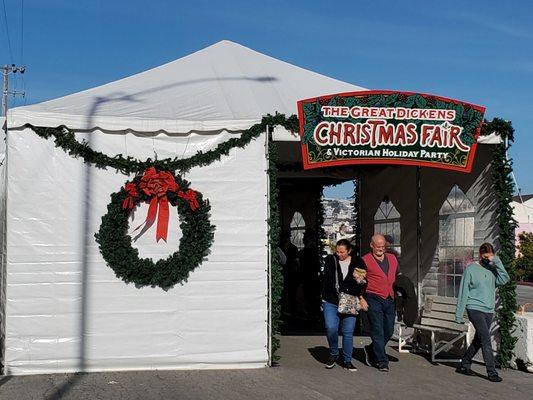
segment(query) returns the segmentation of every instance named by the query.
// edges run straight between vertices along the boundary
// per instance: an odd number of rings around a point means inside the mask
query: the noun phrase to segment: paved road
[[[533,286],[519,285],[517,285],[517,291],[516,289],[518,305],[519,304],[530,303],[533,303]]]
[[[359,371],[355,373],[346,372],[337,367],[330,371],[325,370],[320,362],[327,354],[324,338],[319,336],[307,337],[282,337],[281,363],[277,368],[251,370],[165,371],[112,372],[84,374],[65,374],[5,377],[0,377],[0,400],[49,400],[70,399],[74,400],[127,399],[149,400],[154,399],[245,399],[344,399],[348,398],[381,399],[396,399],[407,395],[412,400],[420,400],[450,398],[456,400],[476,398],[506,400],[529,398],[533,390],[533,375],[517,371],[501,371],[505,381],[501,384],[493,384],[484,379],[484,367],[476,364],[473,369],[481,374],[476,377],[466,377],[455,374],[453,366],[433,365],[419,355],[397,353],[391,349],[388,353],[400,360],[391,364],[391,373],[383,374],[356,361]],[[518,285],[517,290],[519,304],[533,301],[533,286]],[[355,358],[362,359],[360,350],[355,349]]]
[[[47,400],[70,399],[76,400],[127,399],[137,400],[166,399],[200,399],[204,400],[217,399],[247,400],[280,399],[378,399],[382,400],[404,398],[412,400],[445,399],[462,400],[481,399],[485,400],[498,399],[512,400],[529,398],[533,392],[533,375],[517,371],[501,371],[504,383],[494,384],[485,379],[483,366],[475,364],[473,369],[481,374],[472,378],[456,374],[452,365],[433,365],[420,355],[400,354],[391,349],[388,353],[399,361],[391,363],[391,373],[385,374],[356,361],[359,372],[348,372],[337,367],[332,370],[325,370],[321,361],[327,353],[323,336],[308,337],[282,337],[281,365],[277,368],[250,370],[172,371],[109,372],[76,375],[68,374],[4,377],[0,378],[0,400],[29,400],[42,399]],[[361,359],[361,350],[355,349],[356,358]]]

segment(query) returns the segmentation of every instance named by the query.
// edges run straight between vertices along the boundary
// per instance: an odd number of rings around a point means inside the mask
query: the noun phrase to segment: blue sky
[[[529,154],[533,148],[533,2],[529,1],[373,1],[233,1],[91,0],[1,0],[6,11],[11,50],[8,45],[4,13],[0,7],[0,64],[24,62],[28,68],[23,81],[19,77],[10,84],[27,91],[27,99],[11,102],[10,106],[35,103],[103,84],[166,63],[224,39],[232,40],[261,52],[308,69],[371,89],[396,89],[436,94],[486,106],[488,118],[499,117],[511,120],[516,130],[516,141],[511,151],[518,181],[523,193],[533,193],[533,162]],[[24,3],[24,28],[22,36],[22,3]]]

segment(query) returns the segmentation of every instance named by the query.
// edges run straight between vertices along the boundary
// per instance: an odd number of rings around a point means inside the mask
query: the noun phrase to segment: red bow
[[[178,192],[178,196],[188,201],[190,207],[192,211],[194,211],[199,208],[199,204],[196,197],[196,192],[190,189],[186,191],[188,192],[184,192],[182,191]]]
[[[145,225],[143,231],[152,226],[157,216],[156,242],[162,239],[165,241],[167,240],[169,215],[169,203],[167,197],[167,192],[177,192],[179,188],[172,174],[168,172],[164,171],[157,172],[153,166],[145,170],[138,187],[146,194],[151,197],[148,212],[146,219],[136,230]]]
[[[124,199],[122,206],[122,208],[129,211],[135,207],[135,204],[134,199],[139,196],[138,195],[137,188],[135,184],[131,183],[127,183],[125,186],[125,190],[128,196]]]

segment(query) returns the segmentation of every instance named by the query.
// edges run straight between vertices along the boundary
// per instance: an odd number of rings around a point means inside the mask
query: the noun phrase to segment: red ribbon
[[[137,188],[135,184],[131,183],[127,183],[125,186],[125,190],[128,195],[124,200],[122,206],[123,209],[131,210],[135,207],[135,203],[134,199],[139,196],[138,195]]]
[[[150,203],[147,216],[144,222],[138,227],[134,231],[140,228],[144,225],[143,231],[151,227],[157,218],[156,241],[163,239],[166,243],[168,232],[169,210],[168,200],[166,196],[167,192],[177,192],[179,188],[175,181],[174,177],[171,173],[164,171],[157,172],[154,167],[147,168],[139,184],[139,189],[148,195],[152,197]]]
[[[196,192],[190,189],[186,191],[188,192],[178,191],[178,196],[188,201],[190,207],[192,211],[194,211],[199,208],[199,204],[196,197]]]
[[[141,190],[151,198],[146,219],[141,225],[134,229],[134,232],[143,227],[141,234],[152,226],[157,218],[156,241],[163,239],[166,243],[168,234],[169,210],[169,202],[167,196],[167,192],[173,192],[188,202],[192,212],[199,208],[199,204],[197,198],[197,194],[194,190],[180,191],[173,175],[169,172],[163,171],[157,172],[154,167],[149,167],[144,173],[138,186],[133,183],[126,184],[125,189],[127,196],[123,201],[122,208],[126,210],[130,210],[134,208],[136,204],[136,199],[139,195],[138,190]]]
[[[150,202],[148,211],[147,216],[144,222],[138,227],[134,231],[138,230],[140,228],[144,225],[143,231],[151,227],[157,218],[156,237],[156,241],[163,239],[166,243],[167,239],[168,229],[169,213],[168,200],[166,196],[161,197],[153,196]]]

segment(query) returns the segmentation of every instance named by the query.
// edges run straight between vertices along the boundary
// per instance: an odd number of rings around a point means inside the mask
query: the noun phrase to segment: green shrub
[[[519,249],[520,255],[514,260],[515,268],[515,273],[516,277],[520,280],[529,280],[533,281],[533,233],[523,232],[519,235],[520,244]]]

